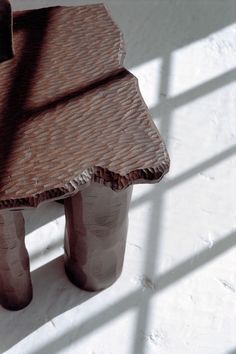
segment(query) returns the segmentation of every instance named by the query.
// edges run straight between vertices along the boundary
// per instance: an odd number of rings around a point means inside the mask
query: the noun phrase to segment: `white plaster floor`
[[[11,354],[224,354],[236,354],[236,112],[236,1],[201,0],[165,0],[121,1],[108,1],[114,18],[124,33],[127,46],[126,66],[139,78],[141,91],[150,109],[156,124],[167,144],[171,160],[171,171],[160,184],[135,186],[130,211],[130,221],[124,269],[121,277],[113,286],[99,293],[89,293],[78,289],[67,280],[63,267],[63,243],[64,219],[62,206],[55,203],[43,206],[37,210],[25,212],[27,233],[26,242],[30,254],[34,296],[32,303],[22,311],[12,313],[0,307],[0,352]],[[58,4],[83,4],[89,1],[34,1],[12,0],[14,9],[23,9]]]

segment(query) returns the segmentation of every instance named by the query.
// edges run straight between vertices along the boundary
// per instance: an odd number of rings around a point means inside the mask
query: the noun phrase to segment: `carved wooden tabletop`
[[[128,224],[128,212],[132,190],[132,184],[158,182],[169,169],[169,157],[164,143],[152,119],[139,91],[137,79],[123,67],[124,44],[122,35],[103,4],[74,7],[57,7],[14,13],[13,39],[10,22],[12,18],[8,1],[0,0],[0,15],[5,12],[9,15],[0,17],[0,31],[4,26],[5,30],[2,36],[3,45],[0,49],[0,167],[0,216],[0,303],[7,309],[18,310],[28,305],[33,295],[28,253],[24,241],[25,232],[23,215],[20,209],[37,206],[44,201],[66,198],[64,202],[66,223],[64,242],[64,260],[65,272],[73,284],[86,290],[101,290],[111,285],[121,274],[124,257]],[[11,42],[15,46],[12,53]]]
[[[55,7],[14,13],[14,58],[0,63],[0,208],[13,208],[36,207],[41,201],[67,196],[80,190],[84,185],[94,181],[110,186],[114,190],[121,190],[132,184],[158,182],[169,169],[169,157],[162,139],[151,118],[139,91],[137,79],[123,67],[124,51],[123,36],[103,4],[73,7]]]

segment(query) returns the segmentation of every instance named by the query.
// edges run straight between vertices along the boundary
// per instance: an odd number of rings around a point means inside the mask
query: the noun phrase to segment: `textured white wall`
[[[227,354],[236,353],[236,246],[236,127],[235,84],[236,26],[235,22],[236,4],[235,0],[175,0],[116,1],[107,1],[114,18],[124,33],[127,46],[126,66],[139,78],[141,91],[167,144],[172,162],[170,174],[158,185],[141,185],[135,187],[130,214],[130,224],[124,271],[119,281],[110,288],[96,295],[80,291],[68,282],[64,274],[61,255],[64,223],[63,210],[59,204],[47,205],[34,212],[25,213],[27,221],[27,244],[31,257],[31,266],[34,285],[34,299],[30,306],[17,313],[10,313],[0,308],[0,352],[12,354],[49,354],[53,353],[74,354]],[[58,4],[66,5],[92,3],[88,1],[37,1],[12,0],[14,9],[23,9]]]

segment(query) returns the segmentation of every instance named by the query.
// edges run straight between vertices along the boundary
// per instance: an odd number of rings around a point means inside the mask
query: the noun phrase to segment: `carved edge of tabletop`
[[[138,80],[122,66],[125,52],[122,32],[118,30],[119,40],[117,56],[119,62],[109,73],[108,77],[93,84],[86,90],[80,91],[78,107],[70,101],[69,107],[62,104],[59,111],[53,112],[64,122],[65,115],[69,112],[73,115],[74,110],[83,117],[87,124],[86,119],[100,122],[95,127],[96,134],[92,136],[92,153],[86,155],[89,144],[82,150],[82,144],[78,146],[77,136],[73,135],[76,148],[71,154],[74,160],[78,163],[75,155],[79,153],[79,162],[84,151],[86,164],[82,159],[80,168],[73,171],[73,178],[69,178],[68,165],[66,165],[66,177],[56,185],[43,184],[41,189],[30,189],[31,184],[24,183],[30,190],[22,188],[22,179],[14,180],[11,187],[7,186],[9,193],[0,202],[0,209],[4,209],[0,214],[1,243],[0,252],[0,303],[8,310],[20,310],[29,304],[33,295],[33,291],[30,274],[29,257],[24,240],[25,234],[23,214],[18,209],[33,208],[44,202],[66,198],[65,205],[66,224],[64,242],[64,263],[67,276],[75,285],[90,291],[98,291],[111,285],[121,274],[124,258],[128,225],[128,211],[131,198],[133,184],[148,183],[158,183],[168,171],[170,162],[166,147],[153,121],[139,89]],[[21,157],[18,150],[14,159],[14,167],[19,168]],[[37,167],[35,163],[27,171],[37,173]],[[43,133],[50,129],[49,124],[43,125]],[[107,122],[103,116],[115,118]],[[96,76],[101,79],[99,68]],[[84,135],[80,132],[83,139],[78,141],[83,143]],[[54,182],[55,175],[49,175]],[[49,154],[44,148],[43,153]],[[105,7],[108,13],[111,19],[109,10]],[[76,120],[76,126],[81,127]],[[109,152],[106,148],[110,144]],[[88,101],[92,107],[88,107]],[[14,112],[14,106],[10,113]],[[82,131],[88,131],[83,127]],[[60,11],[58,7],[55,11]]]
[[[44,202],[60,200],[74,195],[85,188],[87,188],[91,183],[96,182],[110,188],[115,191],[120,191],[132,185],[146,183],[144,184],[158,183],[169,170],[169,158],[162,162],[166,169],[162,170],[158,167],[154,168],[148,168],[135,170],[130,172],[124,176],[101,167],[97,166],[84,170],[81,174],[72,180],[68,181],[64,186],[55,188],[27,198],[22,198],[11,200],[4,200],[0,201],[0,210],[14,209],[18,210],[37,207]]]
[[[91,183],[96,182],[110,188],[115,191],[120,191],[127,188],[131,185],[145,183],[158,183],[169,170],[170,162],[169,156],[165,144],[160,135],[154,123],[140,92],[137,77],[135,81],[136,89],[136,93],[142,102],[143,107],[145,107],[147,117],[149,121],[149,125],[152,126],[153,131],[158,135],[161,142],[159,154],[162,153],[162,159],[157,165],[144,168],[135,169],[124,174],[119,173],[103,166],[95,165],[84,169],[80,174],[60,185],[30,196],[4,200],[4,197],[0,202],[0,209],[13,209],[18,210],[36,207],[44,202],[57,200],[72,196],[90,185]],[[123,34],[120,30],[120,66],[121,73],[125,71],[132,76],[126,69],[122,67],[125,54],[125,46]],[[119,29],[116,23],[112,18],[109,8],[103,4],[114,25]]]

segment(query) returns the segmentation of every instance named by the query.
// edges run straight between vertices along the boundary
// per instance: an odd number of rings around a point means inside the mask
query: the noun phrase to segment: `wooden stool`
[[[137,79],[123,67],[124,45],[122,34],[110,16],[106,7],[102,4],[71,7],[55,7],[13,13],[13,21],[8,2],[0,0],[0,17],[8,20],[0,21],[0,29],[5,35],[0,37],[5,43],[0,43],[0,225],[0,302],[7,309],[17,310],[26,306],[32,298],[32,289],[29,267],[29,259],[24,240],[24,221],[21,210],[36,207],[43,202],[64,199],[66,222],[65,242],[65,271],[71,281],[81,288],[92,291],[102,289],[112,284],[120,275],[123,263],[127,231],[129,206],[133,184],[159,182],[169,168],[169,157],[164,143],[152,120],[139,91]],[[13,22],[13,41],[11,37],[11,22]]]

